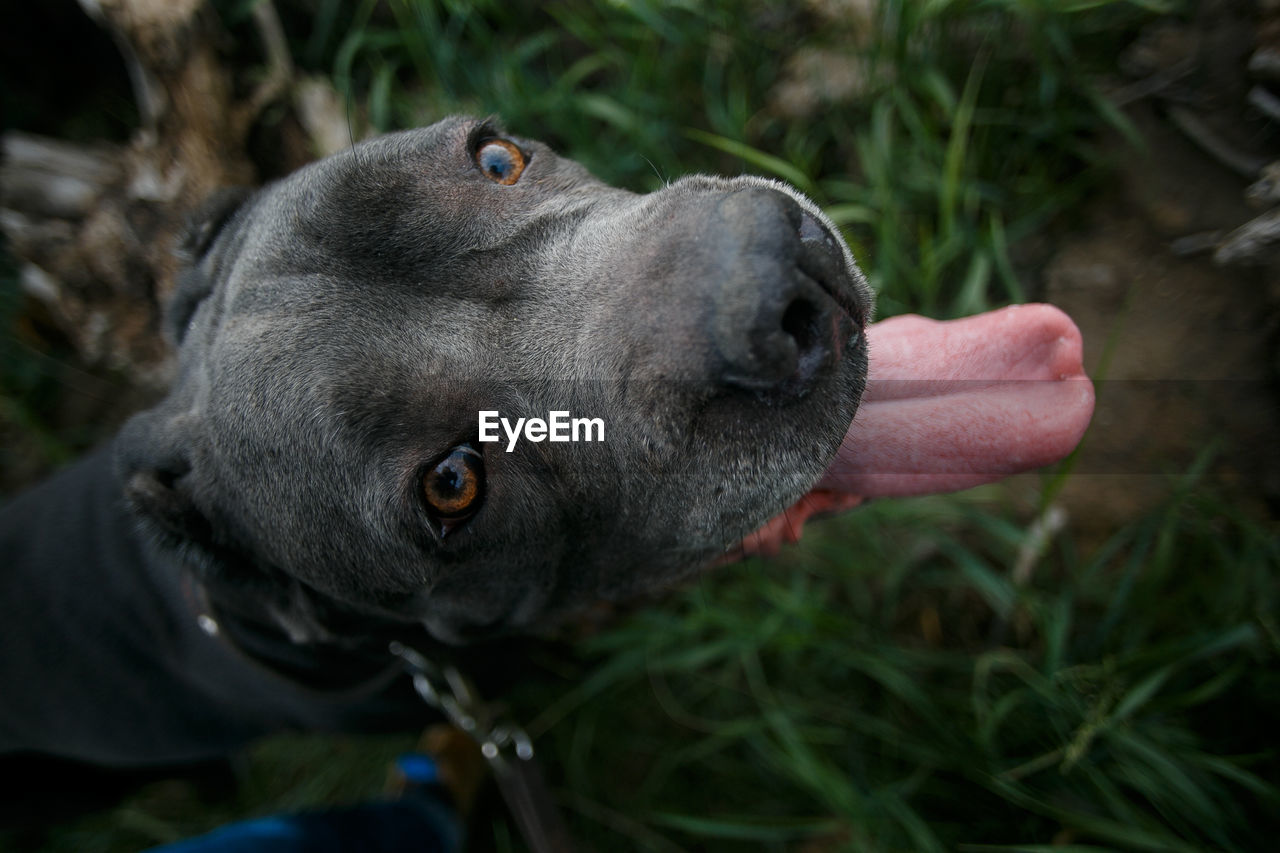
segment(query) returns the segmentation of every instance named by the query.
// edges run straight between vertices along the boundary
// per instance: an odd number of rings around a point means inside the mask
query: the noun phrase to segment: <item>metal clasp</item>
[[[472,737],[478,743],[485,758],[491,762],[500,757],[509,748],[519,760],[528,761],[535,757],[531,739],[521,727],[509,721],[496,722],[492,718],[490,709],[483,704],[473,683],[454,666],[437,664],[427,659],[415,650],[393,641],[390,645],[390,652],[401,659],[411,677],[414,689],[427,704],[443,713],[448,721]]]
[[[438,665],[398,641],[390,644],[391,653],[402,660],[417,693],[428,705],[444,714],[449,722],[473,738],[493,771],[500,790],[527,843],[535,853],[564,853],[572,848],[569,836],[534,758],[533,742],[522,728],[506,720],[494,721],[491,708],[484,704],[471,681],[452,665]]]

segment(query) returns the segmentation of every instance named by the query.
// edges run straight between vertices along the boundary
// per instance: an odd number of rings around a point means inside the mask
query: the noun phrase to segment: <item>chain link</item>
[[[401,659],[419,696],[430,706],[443,713],[449,722],[469,735],[479,744],[484,757],[490,761],[497,759],[508,749],[520,760],[529,761],[535,756],[531,738],[521,727],[509,721],[493,720],[491,709],[483,703],[473,683],[454,666],[435,664],[416,651],[398,642],[390,644],[390,652]]]
[[[442,713],[449,722],[473,738],[493,771],[500,790],[528,845],[536,853],[567,853],[573,846],[543,777],[536,765],[532,741],[524,730],[510,721],[494,719],[491,707],[483,703],[473,684],[455,666],[435,664],[416,651],[398,642],[390,644],[390,652],[402,661],[417,693],[428,705]]]

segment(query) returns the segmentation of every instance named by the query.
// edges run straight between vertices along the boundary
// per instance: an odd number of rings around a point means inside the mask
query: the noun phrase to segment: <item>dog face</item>
[[[421,623],[444,641],[539,628],[592,601],[622,599],[671,584],[706,564],[811,488],[840,444],[856,409],[867,366],[862,330],[871,308],[870,292],[835,230],[810,201],[785,186],[760,179],[687,178],[645,196],[611,188],[536,141],[508,137],[490,123],[454,118],[425,129],[389,135],[305,168],[237,203],[218,204],[186,243],[190,263],[174,300],[172,335],[180,344],[179,374],[167,399],[126,426],[119,455],[129,500],[210,586],[267,596],[285,621],[302,613]],[[556,412],[601,422],[590,441],[481,439],[480,411],[511,423]]]

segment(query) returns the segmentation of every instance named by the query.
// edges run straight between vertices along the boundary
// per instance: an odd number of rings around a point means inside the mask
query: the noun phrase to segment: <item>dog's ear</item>
[[[233,227],[247,200],[254,192],[249,188],[239,187],[216,191],[189,216],[177,246],[177,252],[182,263],[178,276],[175,290],[165,316],[165,332],[176,345],[181,343],[192,317],[200,303],[212,292],[214,281],[202,264],[213,245],[224,232]]]
[[[209,553],[216,548],[211,524],[196,501],[196,475],[193,462],[196,430],[190,415],[173,413],[162,407],[138,414],[125,424],[117,440],[116,459],[126,500],[145,524],[165,541],[188,553]]]
[[[209,499],[199,469],[201,435],[195,417],[185,413],[175,414],[160,407],[134,416],[123,428],[116,441],[116,460],[125,498],[146,532],[206,587],[217,587],[221,604],[250,613],[261,612],[273,618],[295,643],[321,642],[333,639],[324,619],[326,605],[322,597],[296,579],[260,564],[240,545],[219,534],[200,498]]]
[[[116,442],[116,459],[125,499],[149,535],[190,570],[201,583],[218,587],[221,603],[251,613],[261,611],[273,618],[295,643],[325,641],[332,636],[323,621],[323,604],[318,596],[293,578],[258,564],[247,552],[219,532],[201,504],[201,497],[208,498],[199,469],[201,433],[195,417],[186,413],[175,414],[162,407],[136,415],[124,426]]]

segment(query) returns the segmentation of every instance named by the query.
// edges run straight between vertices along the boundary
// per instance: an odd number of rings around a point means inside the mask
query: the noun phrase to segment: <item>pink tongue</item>
[[[1051,305],[1034,304],[1011,307],[955,321],[939,322],[912,315],[893,318],[869,328],[870,367],[867,394],[837,456],[816,488],[866,496],[906,496],[963,489],[1057,461],[1075,448],[1091,418],[1094,401],[1092,384],[1083,371],[1081,335],[1067,315]]]
[[[899,316],[868,327],[870,366],[867,393],[834,461],[814,490],[743,543],[744,553],[774,552],[782,541],[795,541],[809,515],[852,507],[866,498],[917,495],[968,488],[1057,461],[1075,448],[1091,418],[1094,401],[1092,385],[1083,371],[1081,334],[1065,313],[1047,304],[1014,306],[955,321],[941,322],[915,316]]]

